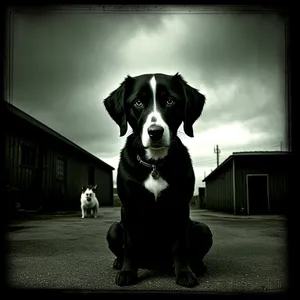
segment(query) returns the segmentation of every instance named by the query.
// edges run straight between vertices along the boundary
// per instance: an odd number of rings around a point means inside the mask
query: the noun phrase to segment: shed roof
[[[224,167],[228,165],[234,158],[238,157],[242,157],[261,156],[279,156],[288,155],[292,152],[282,151],[246,151],[242,152],[234,152],[226,159],[215,169],[207,176],[201,181],[204,182],[208,181],[214,177],[217,174],[224,169]]]
[[[100,166],[114,170],[114,168],[100,159],[89,152],[85,150],[70,140],[55,131],[39,121],[26,113],[15,106],[7,102],[5,102],[6,109],[8,113],[11,113],[16,116],[22,119],[36,127],[37,127],[50,135],[75,149],[94,161],[100,165],[98,166]]]

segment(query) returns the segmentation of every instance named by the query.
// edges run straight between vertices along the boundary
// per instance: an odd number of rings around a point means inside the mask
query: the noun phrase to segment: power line
[[[206,163],[210,163],[215,162],[215,157],[214,159],[206,160],[202,160],[196,159],[198,160],[193,160],[193,162]]]
[[[243,151],[266,151],[262,149],[273,148],[279,148],[281,152],[282,150],[283,152],[283,142],[281,141],[282,142],[271,144],[265,145],[261,145],[263,146],[252,148],[254,147],[245,147]],[[205,159],[202,160],[198,158],[198,159],[193,160],[193,163],[196,164],[201,164],[203,167],[212,165],[215,161],[215,158],[208,158],[208,156],[205,156]],[[217,144],[216,147],[214,149],[214,153],[216,153],[217,159],[217,166],[221,165],[220,164],[220,156],[221,150]],[[231,151],[226,150],[229,152]],[[231,155],[232,153],[228,154]],[[241,149],[238,150],[241,151]]]
[[[205,167],[209,168],[213,166],[215,164],[215,160],[211,162],[209,162],[193,161],[193,164],[196,165],[200,166],[201,167]]]
[[[198,157],[197,158],[192,160],[194,164],[195,163],[211,163],[215,161],[215,158],[210,158],[202,159]]]

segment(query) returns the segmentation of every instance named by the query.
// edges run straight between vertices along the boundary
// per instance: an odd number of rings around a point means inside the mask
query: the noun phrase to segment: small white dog
[[[81,200],[81,204],[82,218],[84,218],[89,214],[91,218],[92,217],[97,218],[98,214],[99,207],[99,203],[95,194],[95,193],[97,186],[88,185],[87,187],[83,186],[82,187]]]

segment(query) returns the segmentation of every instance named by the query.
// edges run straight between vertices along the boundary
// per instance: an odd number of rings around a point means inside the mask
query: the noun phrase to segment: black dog
[[[118,194],[122,203],[121,214],[121,222],[112,224],[107,234],[107,239],[110,250],[117,256],[113,268],[122,270],[116,275],[116,284],[120,286],[135,284],[137,280],[137,268],[158,269],[165,271],[175,268],[176,282],[180,286],[191,287],[197,285],[197,279],[205,270],[203,258],[212,246],[212,234],[208,226],[202,223],[191,221],[189,217],[190,211],[189,203],[194,193],[195,177],[190,156],[187,149],[177,136],[177,130],[183,121],[184,131],[188,136],[193,137],[193,123],[200,117],[205,101],[205,97],[195,89],[188,85],[179,74],[172,76],[161,74],[148,74],[135,77],[128,76],[121,85],[104,100],[104,104],[110,116],[120,126],[120,136],[125,136],[128,122],[134,132],[127,138],[126,144],[121,152],[117,178]]]

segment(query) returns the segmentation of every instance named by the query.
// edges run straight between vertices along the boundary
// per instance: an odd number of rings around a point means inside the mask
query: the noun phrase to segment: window
[[[56,178],[60,180],[64,180],[65,178],[65,160],[61,158],[57,158],[56,167]]]
[[[21,165],[31,167],[36,167],[37,156],[37,152],[36,149],[33,148],[28,145],[24,144],[21,144]]]

